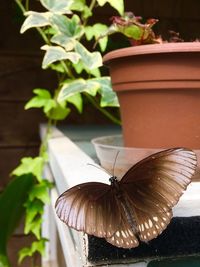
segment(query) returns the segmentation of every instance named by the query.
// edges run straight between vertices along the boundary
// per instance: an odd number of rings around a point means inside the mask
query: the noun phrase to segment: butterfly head
[[[116,176],[113,176],[109,178],[110,184],[111,182],[111,187],[113,187],[118,190],[119,190],[119,181],[118,181]]]
[[[118,181],[116,176],[113,176],[109,178],[109,183],[110,181],[111,185],[117,183]]]

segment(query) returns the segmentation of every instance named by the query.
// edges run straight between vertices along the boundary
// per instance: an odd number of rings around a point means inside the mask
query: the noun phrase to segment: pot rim
[[[121,151],[141,151],[141,149],[143,150],[150,151],[150,152],[154,150],[159,151],[166,149],[167,148],[154,148],[136,147],[127,147],[123,145],[123,135],[121,134],[115,134],[113,135],[105,135],[96,137],[91,139],[91,143],[95,146],[97,146],[106,149],[112,149],[116,150],[120,152]],[[122,145],[118,145],[114,144],[105,143],[105,139],[115,139],[117,138],[118,140],[119,138],[122,143]]]
[[[103,62],[105,65],[109,65],[109,62],[114,59],[118,59],[124,57],[134,56],[139,55],[156,54],[163,53],[174,53],[195,52],[200,52],[200,42],[182,42],[178,43],[173,43],[153,44],[135,46],[124,48],[118,49],[110,52],[106,54],[103,58]]]

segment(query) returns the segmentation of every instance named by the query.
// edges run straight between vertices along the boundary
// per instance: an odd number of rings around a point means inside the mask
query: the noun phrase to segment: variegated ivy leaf
[[[73,15],[72,18],[69,18],[63,15],[57,14],[53,14],[51,18],[50,17],[51,26],[56,28],[59,32],[69,37],[79,38],[83,33],[83,28],[80,24],[80,20],[78,16],[77,15]]]
[[[59,45],[65,48],[66,51],[70,51],[74,49],[76,42],[74,38],[71,38],[67,36],[64,34],[60,33],[55,35],[51,38],[51,42]]]
[[[75,1],[73,0],[40,0],[41,3],[45,8],[54,13],[67,14],[71,13],[70,8],[71,4]]]
[[[122,0],[97,0],[98,4],[101,6],[105,5],[107,3],[111,5],[112,7],[118,11],[120,15],[123,15],[124,13],[124,1]]]
[[[77,79],[77,80],[70,82],[69,81],[63,84],[63,85],[58,96],[58,101],[65,101],[70,97],[73,95],[78,94],[76,93],[86,92],[92,95],[93,96],[95,96],[98,90],[99,84],[91,79],[92,80]]]
[[[62,87],[58,97],[58,101],[68,101],[69,97],[73,96],[74,95],[79,94],[83,92],[87,92],[93,96],[95,96],[98,91],[101,96],[101,101],[100,103],[102,107],[109,106],[115,107],[119,107],[119,104],[117,96],[113,90],[111,84],[110,77],[102,77],[98,78],[94,78],[86,80],[82,79],[70,82],[68,80]]]
[[[44,56],[42,64],[42,68],[46,68],[52,63],[57,62],[55,61],[66,60],[70,60],[71,62],[76,64],[80,58],[80,56],[78,53],[74,52],[69,52],[65,51],[65,49],[61,47],[57,46],[50,46],[46,45],[41,48],[41,49],[46,50],[45,56]]]
[[[49,25],[50,25],[49,19],[51,15],[51,13],[49,12],[44,12],[42,13],[31,11],[27,12],[25,14],[27,17],[21,27],[20,32],[21,33],[23,33],[27,30],[31,28],[38,27],[43,27]]]
[[[101,107],[111,106],[114,107],[119,107],[119,104],[117,96],[115,92],[113,91],[111,83],[110,77],[101,77],[99,78],[94,78],[93,81],[97,82],[99,85],[99,92],[101,95],[101,101],[100,103]]]
[[[88,69],[83,63],[82,61],[79,61],[78,64],[74,64],[74,66],[73,66],[75,71],[76,71],[77,74],[80,74],[83,70],[87,72],[90,76],[98,77],[102,76],[101,75],[99,68],[92,69]]]
[[[89,69],[94,69],[99,67],[102,66],[102,58],[100,53],[98,52],[89,52],[81,43],[77,42],[75,47],[75,51],[79,54],[84,65]]]

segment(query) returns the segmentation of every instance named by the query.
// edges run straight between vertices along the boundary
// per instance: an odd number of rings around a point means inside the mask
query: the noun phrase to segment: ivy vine
[[[40,12],[30,10],[28,0],[15,0],[16,3],[26,17],[21,28],[21,34],[32,28],[36,28],[45,43],[41,48],[44,52],[42,64],[43,69],[49,68],[53,71],[57,73],[58,80],[57,87],[52,94],[47,88],[35,88],[33,91],[34,97],[28,101],[24,109],[37,108],[41,108],[48,121],[45,134],[40,146],[38,157],[26,157],[21,159],[21,163],[12,173],[15,179],[31,176],[31,182],[29,188],[25,187],[28,192],[27,198],[23,198],[25,210],[25,223],[24,234],[32,234],[36,237],[31,246],[22,248],[19,253],[19,264],[27,257],[32,257],[32,266],[35,266],[33,255],[37,252],[43,255],[45,246],[46,240],[41,234],[42,215],[44,211],[44,207],[49,201],[49,189],[53,186],[43,175],[43,171],[48,159],[47,146],[51,133],[52,126],[56,125],[57,122],[65,119],[71,113],[70,105],[74,105],[80,114],[83,110],[83,95],[98,109],[106,116],[116,123],[120,124],[120,120],[111,114],[105,107],[118,107],[119,105],[116,95],[113,91],[111,86],[110,77],[101,75],[102,57],[101,53],[105,51],[107,46],[108,40],[107,36],[98,40],[98,37],[108,29],[107,25],[100,23],[90,24],[91,19],[95,12],[95,8],[110,4],[122,16],[124,12],[124,5],[123,0],[93,0],[89,1],[83,0],[41,0],[39,1],[44,11]],[[5,246],[0,246],[0,266],[10,266],[8,259],[1,260],[6,252]],[[87,43],[98,41],[100,51],[88,51]],[[9,234],[4,240],[7,241]],[[0,207],[1,205],[1,195],[0,196]]]

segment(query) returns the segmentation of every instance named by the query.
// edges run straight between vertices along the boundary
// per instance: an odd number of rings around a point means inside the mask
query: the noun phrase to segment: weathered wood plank
[[[27,156],[32,156],[36,155],[37,151],[38,151],[38,147],[32,147],[24,146],[26,147],[6,148],[0,148],[0,191],[1,191],[11,179],[10,174],[17,166],[18,165],[21,158]]]
[[[52,89],[56,87],[56,83],[57,79],[56,78],[55,73],[49,70],[44,71],[41,67],[41,65],[43,54],[39,53],[28,53],[6,52],[1,52],[0,55],[0,100],[11,101],[16,101],[18,100],[25,101],[31,98],[33,94],[32,93],[33,88],[43,88]]]
[[[22,146],[35,145],[39,143],[38,128],[39,130],[39,122],[45,121],[41,111],[37,109],[32,109],[25,111],[24,108],[24,102],[14,103],[0,102],[0,112],[1,116],[0,125],[0,147],[5,146]]]

